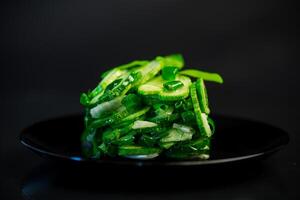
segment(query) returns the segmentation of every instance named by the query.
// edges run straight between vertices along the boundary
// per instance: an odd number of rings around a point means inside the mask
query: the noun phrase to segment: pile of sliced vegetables
[[[114,68],[102,74],[101,81],[94,90],[81,94],[80,103],[85,106],[85,129],[81,139],[84,155],[90,158],[98,158],[108,156],[118,156],[137,159],[151,159],[160,156],[179,159],[187,159],[194,158],[205,159],[209,158],[210,141],[215,129],[214,121],[209,117],[210,110],[204,81],[211,81],[219,83],[224,82],[219,74],[205,72],[194,69],[181,70],[184,66],[184,60],[181,54],[175,54],[163,57],[157,57],[153,60],[138,60]]]

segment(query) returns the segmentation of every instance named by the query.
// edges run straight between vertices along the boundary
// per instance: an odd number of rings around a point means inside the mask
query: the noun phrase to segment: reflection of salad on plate
[[[91,158],[97,158],[109,156],[112,157],[118,156],[139,159],[151,159],[160,156],[164,156],[179,159],[188,159],[192,158],[205,159],[209,158],[210,143],[215,127],[213,120],[209,116],[210,110],[204,81],[213,81],[219,83],[224,82],[218,74],[205,72],[194,69],[181,70],[184,66],[184,60],[180,53],[163,57],[157,57],[153,60],[137,60],[114,68],[101,74],[101,81],[93,90],[82,94],[80,100],[86,111],[84,120],[85,124],[85,129],[81,138],[84,155]]]

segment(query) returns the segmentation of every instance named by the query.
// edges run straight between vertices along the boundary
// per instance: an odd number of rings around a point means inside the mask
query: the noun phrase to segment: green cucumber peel
[[[176,76],[177,73],[179,69],[177,68],[179,67],[168,66],[166,66],[162,68],[162,77],[164,80],[171,81],[175,80]]]
[[[168,81],[163,80],[161,76],[159,76],[142,85],[141,84],[138,88],[138,93],[142,95],[156,95],[157,99],[161,100],[162,101],[177,101],[183,99],[184,99],[189,96],[189,88],[191,84],[191,81],[189,77],[181,75],[177,76],[175,80],[178,81],[182,82],[183,86],[174,91],[166,91],[164,88],[164,83]]]
[[[197,84],[193,83],[190,89],[191,90],[191,94],[194,110],[196,118],[196,119],[200,133],[201,136],[207,137],[211,137],[212,133],[207,120],[207,116],[204,112],[203,114],[200,107],[199,101],[197,96],[196,85]]]
[[[185,69],[187,70],[180,71],[180,74],[189,76],[193,78],[202,78],[206,81],[210,81],[222,84],[224,82],[222,77],[219,74],[215,73],[211,73],[199,70],[193,69]]]
[[[208,99],[207,91],[205,86],[204,81],[202,78],[199,78],[196,82],[196,87],[199,101],[200,105],[201,111],[207,114],[211,113],[210,112],[209,106]]]

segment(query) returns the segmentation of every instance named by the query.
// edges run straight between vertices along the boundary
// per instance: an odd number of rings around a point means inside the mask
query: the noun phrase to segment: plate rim
[[[65,154],[61,154],[49,151],[42,147],[38,147],[38,145],[34,143],[24,136],[27,130],[34,126],[38,124],[60,119],[68,117],[73,117],[78,116],[83,114],[75,114],[71,115],[59,116],[55,118],[46,119],[32,124],[26,128],[20,133],[19,138],[20,143],[32,151],[40,155],[44,155],[48,157],[53,158],[70,161],[84,163],[92,163],[114,165],[120,165],[133,166],[131,165],[140,166],[185,166],[208,165],[229,163],[233,163],[262,157],[276,152],[289,144],[290,138],[288,133],[282,129],[266,123],[260,121],[239,117],[228,115],[224,115],[214,114],[215,116],[245,120],[266,125],[274,128],[278,129],[285,134],[285,140],[279,145],[273,148],[257,153],[253,153],[248,155],[244,155],[235,157],[231,157],[219,159],[205,160],[168,160],[164,161],[160,160],[137,160],[126,158],[121,158],[116,159],[112,158],[106,159],[93,159],[85,158],[81,156],[73,156]]]

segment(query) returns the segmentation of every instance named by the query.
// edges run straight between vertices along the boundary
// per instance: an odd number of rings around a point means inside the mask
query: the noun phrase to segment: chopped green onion
[[[144,146],[151,147],[155,146],[155,143],[156,145],[158,139],[160,138],[158,137],[152,136],[146,135],[148,134],[143,134],[140,139],[140,142],[139,143]]]
[[[169,114],[159,115],[155,117],[149,119],[149,121],[160,124],[164,124],[171,123],[177,120],[178,118],[179,120],[179,114],[177,113],[173,113],[175,114]]]
[[[163,84],[165,89],[167,89],[169,91],[174,91],[184,86],[184,84],[180,81],[171,81],[167,82]]]
[[[186,112],[182,112],[181,115],[182,119],[184,123],[189,123],[194,122],[196,118],[195,119],[195,115],[193,111],[184,111]]]
[[[115,143],[115,144],[120,145],[130,145],[134,144],[135,134],[130,134],[130,133],[118,139]]]
[[[123,101],[122,99],[122,104],[126,107],[129,112],[132,112],[137,110],[141,108],[142,102],[141,97],[140,97],[135,94],[133,94],[131,93],[124,97]]]
[[[80,97],[80,103],[85,106],[88,106],[89,104],[89,98],[87,94],[86,93],[82,93]]]
[[[176,67],[171,66],[167,66],[163,68],[162,71],[162,77],[164,80],[171,81],[175,80],[177,72],[178,72],[178,68]]]

